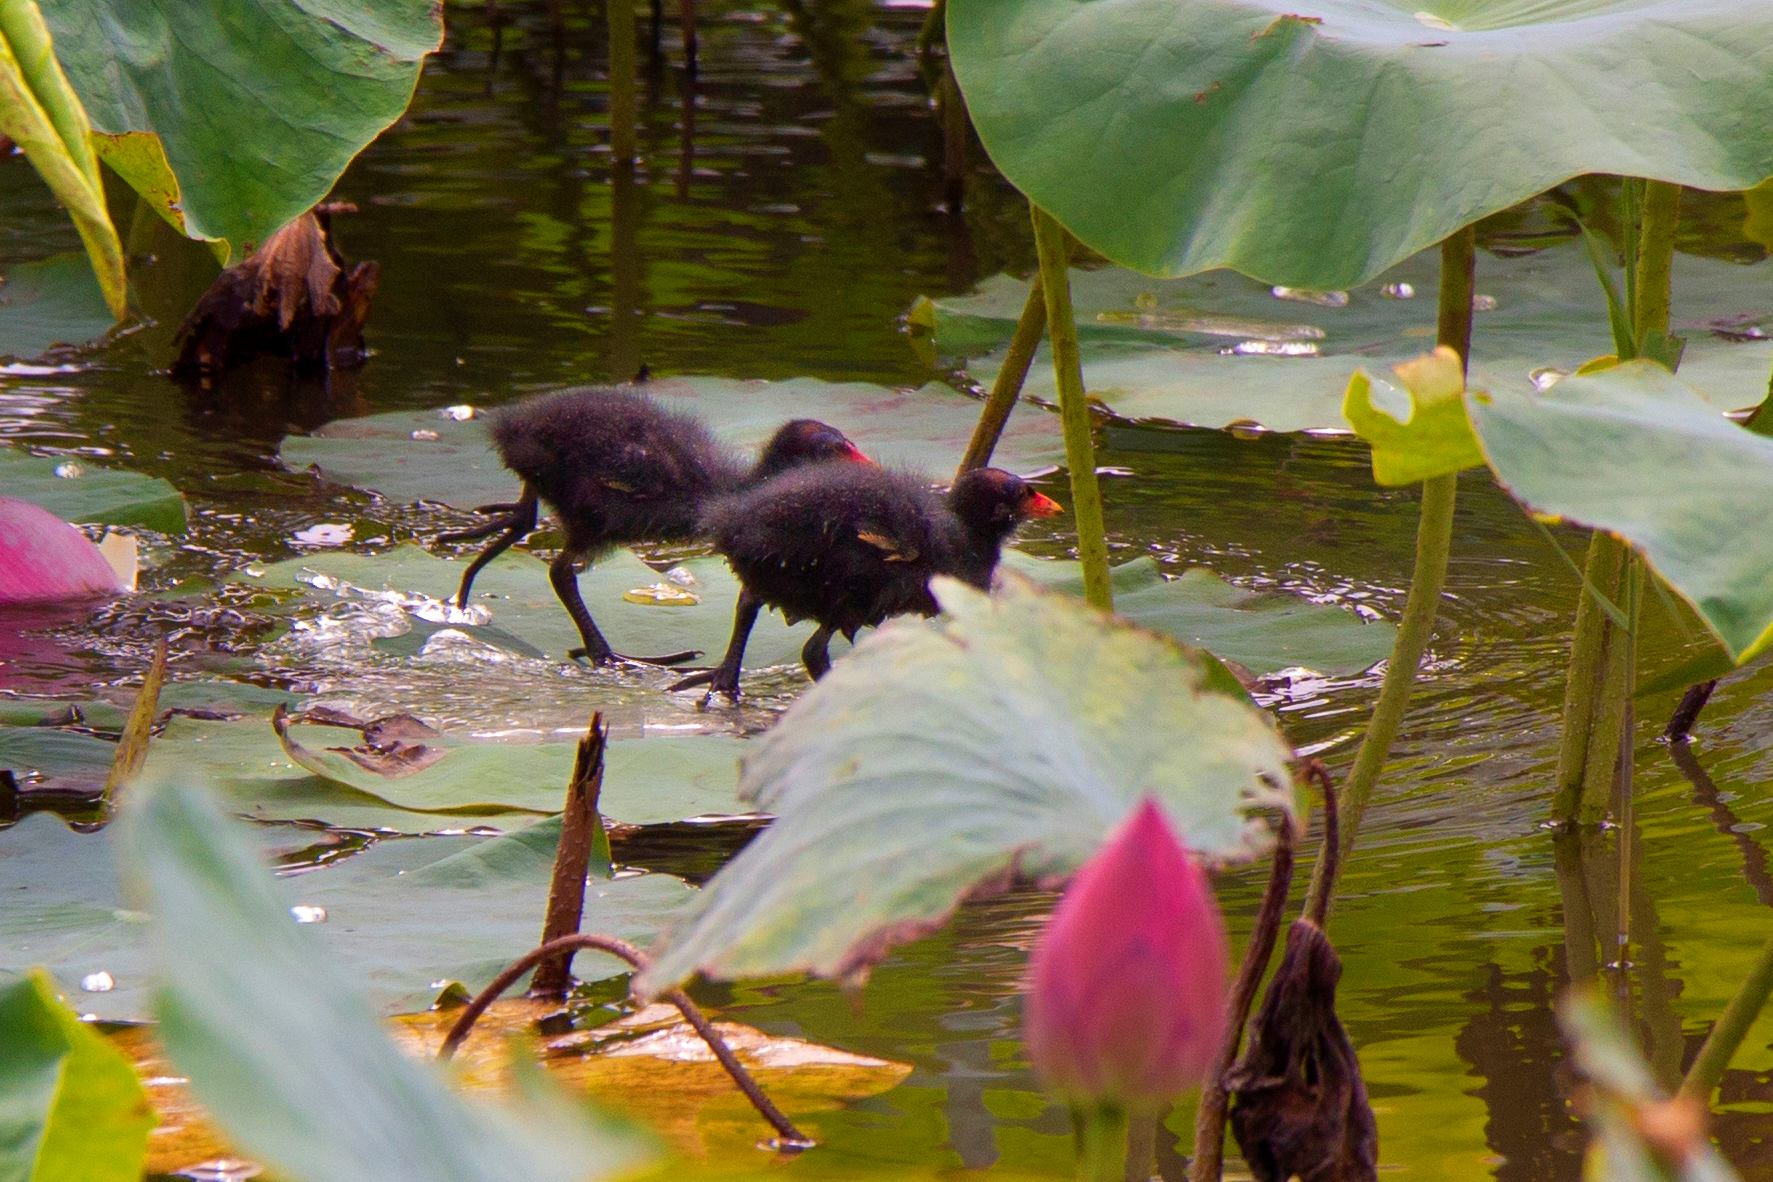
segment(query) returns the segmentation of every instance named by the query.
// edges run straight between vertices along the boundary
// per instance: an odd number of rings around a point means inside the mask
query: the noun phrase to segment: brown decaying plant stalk
[[[1229,1097],[1224,1080],[1238,1054],[1252,1005],[1276,944],[1293,877],[1295,837],[1290,822],[1280,828],[1269,879],[1229,1001],[1226,1042],[1203,1087],[1195,1122],[1194,1150],[1189,1182],[1218,1182],[1222,1174],[1223,1144]],[[1325,820],[1321,859],[1339,859],[1339,830],[1336,794],[1328,772],[1319,760],[1304,761],[1300,774],[1317,786],[1324,800]],[[1327,915],[1328,895],[1314,899],[1306,917],[1321,927]]]
[[[631,944],[617,938],[583,932],[548,941],[513,963],[467,1005],[443,1041],[437,1056],[440,1061],[448,1061],[487,1008],[531,968],[550,957],[587,949],[610,953],[638,970],[650,966],[650,958]],[[681,989],[672,989],[661,996],[676,1006],[750,1102],[779,1135],[782,1149],[800,1150],[816,1143],[799,1131],[769,1099],[700,1009]]]

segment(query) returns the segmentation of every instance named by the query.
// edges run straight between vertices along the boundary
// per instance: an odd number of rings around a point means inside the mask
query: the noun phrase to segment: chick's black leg
[[[596,665],[624,662],[639,664],[668,666],[690,660],[701,655],[701,650],[685,650],[657,656],[635,657],[615,652],[596,626],[579,592],[574,557],[569,551],[563,551],[550,566],[550,580],[559,598],[580,631],[584,644],[583,648],[569,650],[568,657],[575,659],[582,657]]]
[[[820,679],[830,670],[831,662],[828,653],[828,644],[835,631],[835,627],[822,624],[804,646],[801,654],[803,663],[808,673],[815,682]]]
[[[578,588],[574,555],[569,551],[563,550],[550,565],[550,580],[559,598],[580,632],[584,645],[582,649],[569,650],[568,657],[585,657],[593,664],[604,664],[614,662],[616,655],[598,629],[584,603]]]
[[[709,686],[709,693],[719,692],[736,702],[740,695],[739,686],[743,655],[762,604],[748,589],[741,587],[735,614],[735,621],[728,648],[719,665],[712,669],[698,672],[671,685],[667,691],[675,691],[705,684]]]
[[[458,609],[465,609],[475,577],[485,566],[511,546],[535,529],[537,521],[537,500],[535,492],[526,486],[522,499],[512,505],[483,506],[482,510],[509,510],[509,515],[476,530],[439,535],[438,541],[472,540],[502,528],[504,532],[481,552],[465,571],[456,599]]]

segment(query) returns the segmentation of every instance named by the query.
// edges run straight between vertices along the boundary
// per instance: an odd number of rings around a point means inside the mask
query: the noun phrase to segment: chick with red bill
[[[619,545],[692,541],[700,537],[702,513],[711,500],[755,488],[795,468],[839,460],[868,467],[874,464],[840,430],[813,419],[792,420],[777,430],[751,465],[742,464],[695,416],[668,408],[635,389],[595,387],[538,395],[495,412],[490,433],[504,463],[525,482],[518,502],[483,506],[477,511],[500,515],[483,527],[440,535],[438,541],[466,541],[498,534],[465,571],[456,602],[465,608],[477,573],[498,555],[537,528],[538,502],[547,506],[565,532],[565,545],[550,567],[550,581],[579,631],[584,645],[568,654],[599,664],[626,662],[673,665],[700,655],[695,649],[645,658],[617,654],[598,629],[577,587],[578,569]]]
[[[789,623],[810,619],[819,626],[802,650],[802,663],[815,681],[829,669],[828,641],[838,633],[852,640],[858,630],[900,614],[934,615],[939,609],[927,586],[932,575],[947,574],[986,590],[1006,540],[1027,518],[1057,514],[1061,507],[1017,475],[997,469],[977,469],[961,475],[945,496],[936,494],[923,476],[871,467],[827,465],[790,472],[752,491],[712,502],[704,515],[703,530],[742,584],[731,642],[721,664],[678,681],[672,691],[704,685],[737,700],[744,648],[761,609],[777,608]]]

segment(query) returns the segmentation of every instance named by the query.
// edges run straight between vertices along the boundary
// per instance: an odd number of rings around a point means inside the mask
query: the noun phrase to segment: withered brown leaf
[[[1296,1176],[1304,1182],[1376,1182],[1378,1135],[1355,1051],[1335,1011],[1335,993],[1343,966],[1327,936],[1316,924],[1302,918],[1289,928],[1284,956],[1269,985],[1252,1030],[1250,1046],[1225,1078],[1235,1100],[1229,1121],[1245,1159],[1258,1182],[1285,1182]]]
[[[175,336],[181,348],[171,370],[178,378],[209,377],[244,364],[262,352],[288,358],[295,370],[315,373],[360,365],[363,357],[361,330],[379,282],[378,264],[362,262],[348,270],[331,237],[330,216],[353,209],[345,205],[321,205],[287,223],[242,262],[223,271],[194,307]]]

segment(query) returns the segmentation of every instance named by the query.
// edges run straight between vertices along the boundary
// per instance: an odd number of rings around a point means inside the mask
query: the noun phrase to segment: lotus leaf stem
[[[1755,964],[1709,1034],[1680,1086],[1679,1094],[1708,1104],[1712,1090],[1719,1084],[1730,1061],[1773,992],[1773,935],[1763,945]]]
[[[487,1008],[528,970],[547,958],[589,948],[610,954],[641,970],[650,966],[650,958],[629,942],[600,934],[578,933],[544,943],[512,964],[467,1005],[448,1033],[437,1055],[440,1062],[449,1060]],[[798,1130],[767,1096],[699,1008],[681,989],[673,989],[661,995],[679,1010],[754,1107],[778,1133],[782,1149],[805,1149],[815,1143]]]
[[[1229,998],[1226,1042],[1202,1087],[1194,1128],[1194,1149],[1189,1176],[1190,1182],[1219,1182],[1222,1173],[1223,1143],[1229,1096],[1224,1080],[1239,1052],[1243,1033],[1258,989],[1273,955],[1293,876],[1295,835],[1291,823],[1283,823],[1277,836],[1268,882]],[[1333,808],[1334,790],[1320,764],[1313,760],[1307,769],[1314,767],[1329,808]],[[1326,813],[1326,836],[1332,830]]]
[[[997,375],[956,475],[989,465],[995,447],[1018,399],[1047,324],[1047,311],[1042,278],[1038,272],[1034,277],[1002,365]]]
[[[1574,818],[1578,824],[1598,824],[1603,820],[1616,792],[1623,792],[1621,807],[1625,807],[1630,791],[1629,779],[1620,784],[1620,770],[1629,767],[1632,742],[1631,696],[1635,679],[1635,633],[1644,574],[1643,561],[1625,549],[1620,579],[1624,609],[1630,630],[1608,621],[1603,642],[1605,658],[1588,741],[1580,795]]]
[[[606,8],[609,40],[609,95],[611,164],[633,163],[636,154],[637,92],[636,88],[637,68],[636,28],[633,0],[608,0]]]
[[[1096,472],[1089,411],[1086,402],[1067,268],[1068,256],[1065,230],[1055,218],[1037,206],[1031,205],[1060,409],[1086,600],[1101,611],[1113,610],[1102,502]]]
[[[1635,277],[1635,308],[1631,309],[1634,332],[1641,343],[1649,332],[1668,332],[1672,302],[1672,266],[1681,192],[1680,185],[1651,179],[1643,184],[1641,232],[1638,237]]]
[[[1553,822],[1595,823],[1605,814],[1605,793],[1611,789],[1618,751],[1630,745],[1624,700],[1631,692],[1636,645],[1603,612],[1590,594],[1579,601],[1570,663],[1567,669],[1563,724],[1552,813]],[[1654,334],[1666,334],[1670,325],[1672,261],[1679,214],[1680,186],[1662,181],[1641,182],[1628,177],[1626,195],[1627,316],[1637,344]],[[1628,593],[1642,584],[1642,564],[1622,541],[1598,530],[1592,535],[1585,567],[1585,580],[1610,598],[1616,599],[1622,586]],[[1689,730],[1699,711],[1695,708],[1681,730]],[[1628,619],[1636,621],[1636,601],[1628,608]]]
[[[1109,1101],[1092,1106],[1078,1105],[1071,1108],[1078,1182],[1125,1182],[1129,1127],[1128,1112],[1122,1107]]]

